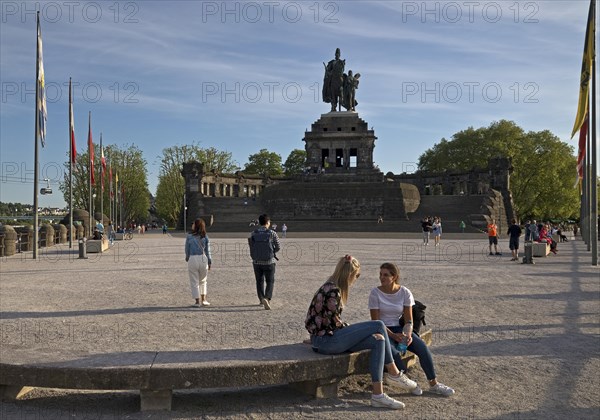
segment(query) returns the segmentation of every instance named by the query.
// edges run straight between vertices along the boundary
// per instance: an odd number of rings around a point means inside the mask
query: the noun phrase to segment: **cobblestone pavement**
[[[506,240],[502,240],[503,256],[488,256],[486,236],[444,237],[440,247],[422,247],[418,236],[331,235],[324,237],[306,234],[285,238],[277,267],[273,309],[266,312],[258,303],[245,234],[212,236],[213,266],[208,279],[209,308],[193,308],[183,251],[184,237],[150,232],[118,243],[105,254],[89,254],[87,260],[78,259],[77,250],[62,246],[42,250],[37,261],[27,252],[0,260],[0,343],[39,349],[82,350],[97,353],[234,348],[257,348],[301,341],[308,337],[303,327],[305,311],[314,292],[331,273],[338,257],[350,253],[362,262],[362,276],[353,289],[343,318],[352,323],[368,319],[367,299],[370,289],[378,284],[378,266],[388,260],[400,265],[402,282],[427,306],[427,325],[434,329],[432,349],[439,379],[457,390],[451,399],[430,395],[391,394],[405,402],[407,407],[399,413],[369,407],[369,377],[356,375],[343,381],[339,399],[314,400],[285,386],[244,389],[177,391],[173,398],[173,412],[137,412],[139,397],[135,391],[95,392],[37,389],[20,401],[0,404],[0,419],[192,419],[203,418],[276,419],[293,418],[322,419],[376,418],[439,419],[453,418],[530,419],[598,418],[600,414],[600,276],[581,240],[559,244],[559,254],[537,259],[535,266],[511,262]],[[423,371],[417,366],[409,374],[425,387]]]

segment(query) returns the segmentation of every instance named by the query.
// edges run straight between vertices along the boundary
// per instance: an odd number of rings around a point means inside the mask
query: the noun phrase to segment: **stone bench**
[[[86,249],[87,253],[101,253],[109,249],[109,242],[107,238],[103,237],[101,240],[89,239],[86,242]]]
[[[352,374],[365,374],[369,372],[369,350],[335,355],[324,355],[313,352],[309,344],[299,343],[255,349],[241,349],[194,351],[133,352],[102,354],[92,354],[84,352],[68,352],[60,349],[52,350],[34,350],[8,345],[0,348],[0,389],[3,400],[8,401],[18,398],[36,387],[87,390],[140,390],[140,410],[171,410],[173,390],[205,389],[290,384],[294,388],[318,398],[337,398],[339,381]],[[416,357],[408,352],[404,359],[409,367],[416,361]],[[431,343],[431,329],[420,335],[426,342]]]
[[[550,244],[542,242],[533,242],[532,247],[533,245],[532,252],[533,257],[546,257],[550,252]]]
[[[114,234],[114,240],[116,241],[120,241],[124,240],[125,234],[126,233],[121,232],[117,232],[115,233]]]

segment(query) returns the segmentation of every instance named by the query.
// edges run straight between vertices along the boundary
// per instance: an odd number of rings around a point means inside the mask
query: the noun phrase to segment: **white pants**
[[[199,299],[201,295],[207,295],[208,258],[204,255],[191,255],[188,262],[188,269],[191,291],[194,299]]]

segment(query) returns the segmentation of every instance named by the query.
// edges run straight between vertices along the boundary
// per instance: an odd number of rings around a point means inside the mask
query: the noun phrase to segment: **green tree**
[[[104,215],[110,215],[110,190],[109,165],[112,166],[114,199],[119,198],[119,214],[124,223],[135,221],[141,222],[147,219],[150,204],[147,177],[146,161],[143,157],[142,151],[135,145],[125,145],[121,147],[114,145],[104,146],[104,153],[107,159],[107,168],[104,172],[104,189],[102,189],[102,168],[100,160],[101,155],[99,145],[95,144],[94,149],[94,161],[95,183],[92,187],[92,194],[96,194],[94,201],[94,213],[99,212],[101,207],[101,197],[102,195]],[[89,210],[89,151],[77,155],[73,173],[73,207]],[[66,202],[69,203],[69,161],[67,160],[65,167],[64,181],[59,187]],[[118,173],[118,192],[115,178]]]
[[[578,210],[577,190],[573,186],[575,175],[575,160],[573,148],[548,131],[526,132],[512,121],[501,120],[490,124],[490,126],[476,129],[472,127],[454,134],[451,140],[443,139],[419,157],[419,169],[428,171],[467,170],[477,167],[486,167],[490,158],[499,156],[510,157],[514,168],[511,177],[511,189],[517,212],[522,217],[533,216],[541,219],[556,217],[576,217]]]
[[[289,155],[285,162],[283,166],[285,175],[289,176],[302,173],[306,166],[306,151],[301,149],[294,149]]]
[[[264,176],[278,176],[283,174],[282,160],[281,156],[274,152],[270,152],[266,149],[261,149],[258,153],[250,155],[248,163],[245,164],[244,171],[249,174],[254,174]]]
[[[159,216],[165,220],[170,225],[175,225],[180,215],[185,190],[184,179],[181,173],[184,162],[197,161],[203,164],[204,172],[232,173],[240,169],[232,157],[232,153],[219,150],[213,147],[201,148],[196,142],[190,145],[173,146],[163,149],[162,153],[159,174],[155,205]]]

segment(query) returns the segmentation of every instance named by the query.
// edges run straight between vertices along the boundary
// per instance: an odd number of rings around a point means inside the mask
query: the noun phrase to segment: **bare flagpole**
[[[72,120],[73,116],[72,107],[73,103],[72,98],[72,82],[70,77],[69,82],[69,147],[69,213],[69,248],[72,248],[73,222],[73,178],[72,174],[73,170],[73,130],[72,132],[73,122]]]
[[[591,135],[589,138],[591,145],[591,170],[590,183],[591,191],[590,202],[591,206],[590,217],[590,239],[592,255],[592,266],[598,266],[598,224],[597,175],[597,150],[596,127],[596,74],[595,35],[596,19],[595,19],[596,5],[595,0],[593,4],[594,34],[592,38],[592,78],[591,93],[592,97],[591,104]]]

